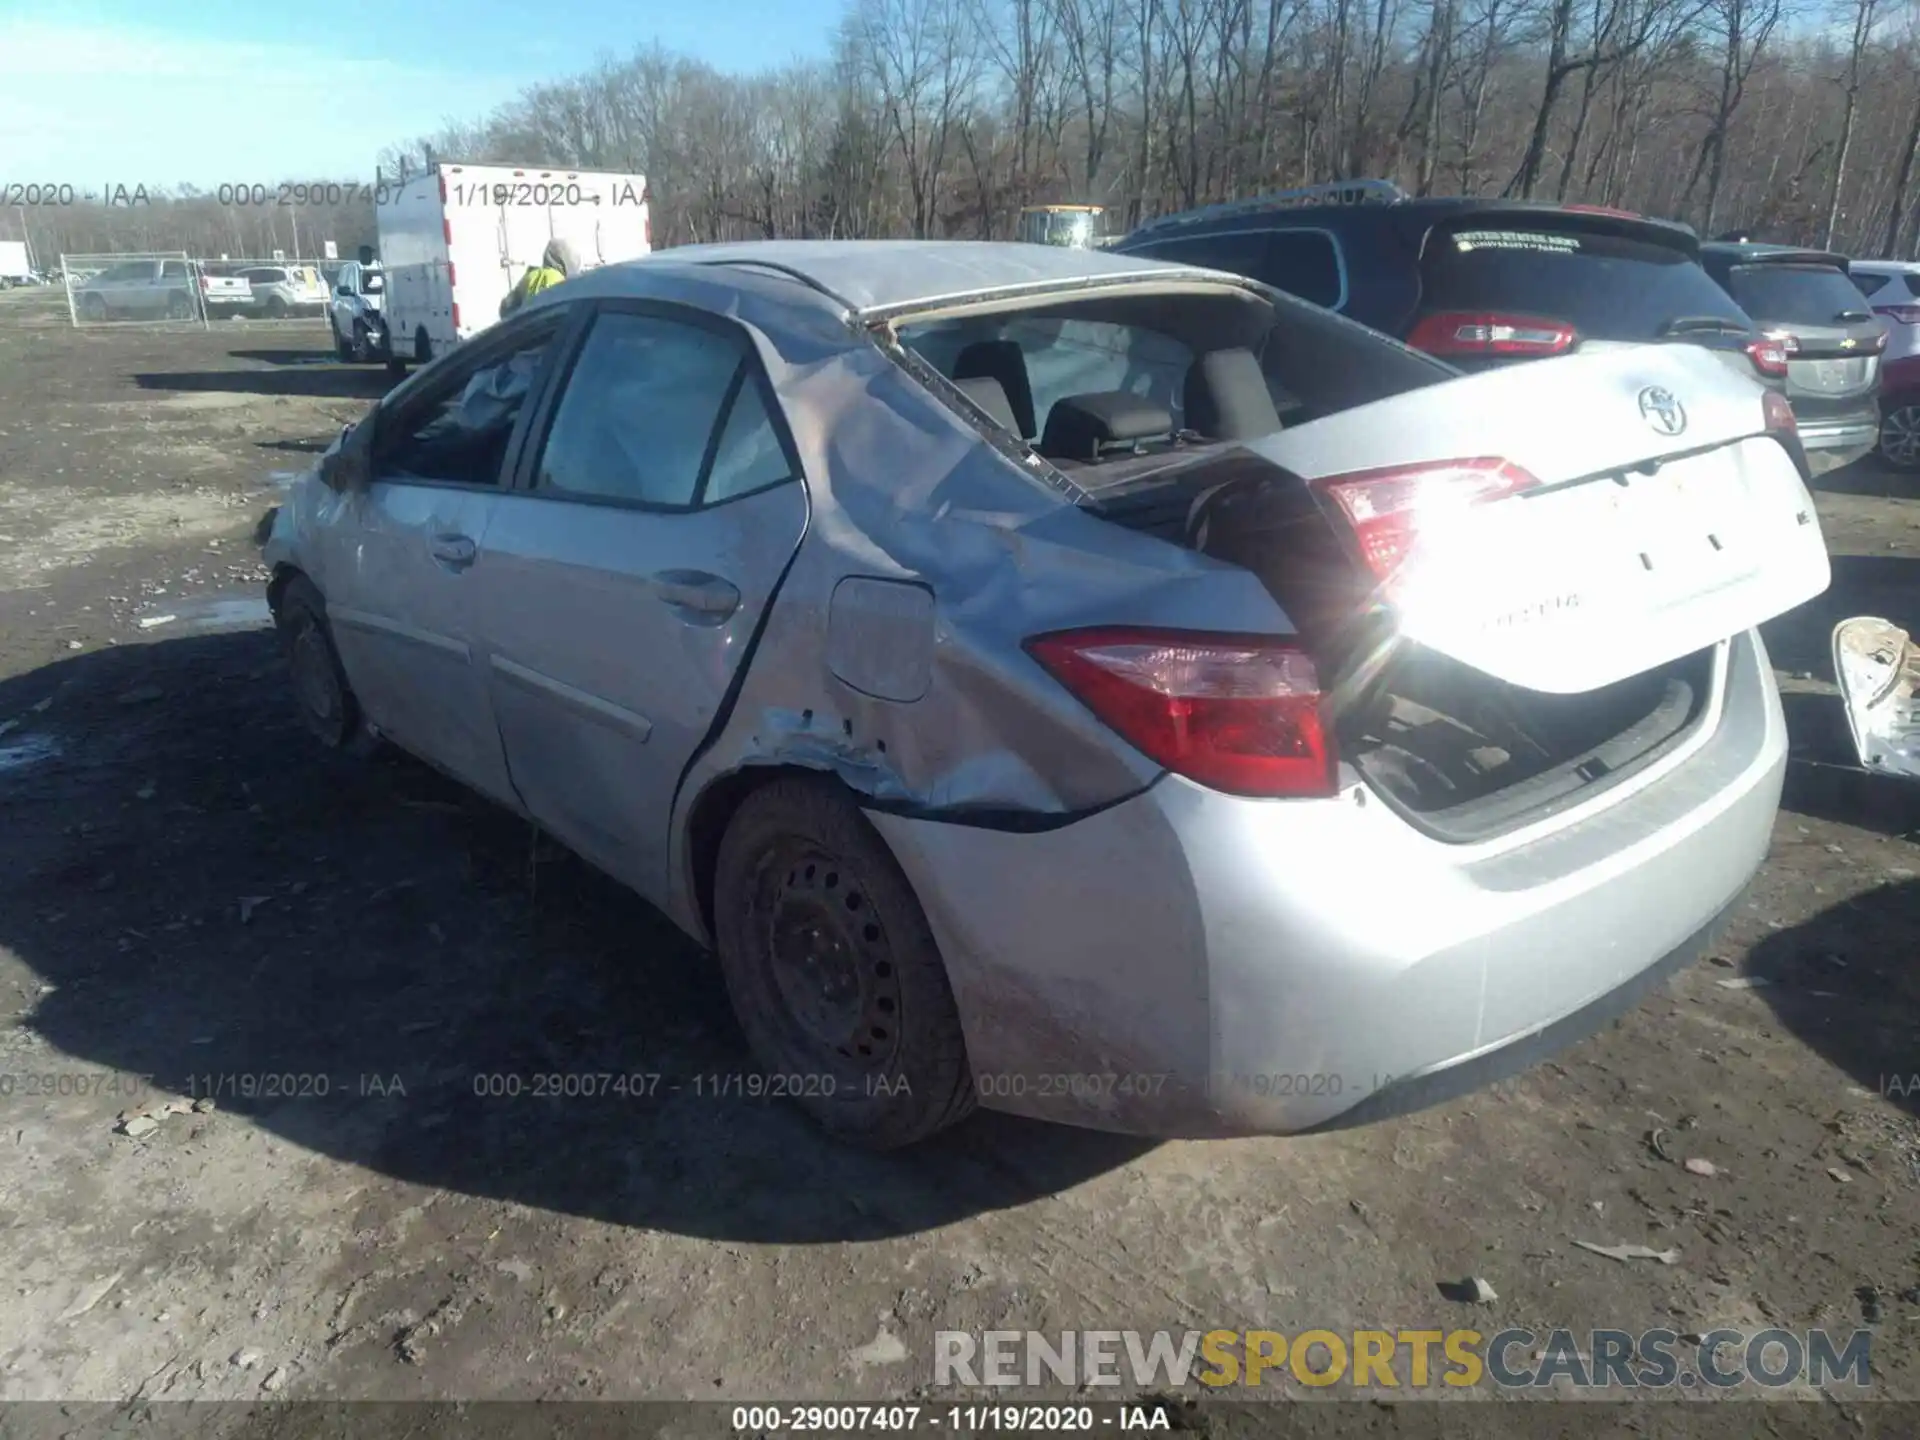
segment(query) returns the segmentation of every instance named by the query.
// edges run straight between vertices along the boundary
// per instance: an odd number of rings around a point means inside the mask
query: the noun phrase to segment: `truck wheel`
[[[377,739],[367,725],[334,646],[325,612],[325,603],[316,587],[305,576],[294,576],[281,593],[275,612],[276,625],[289,661],[293,694],[301,719],[324,747],[362,758],[377,748]]]
[[[430,363],[433,357],[431,340],[423,326],[416,331],[414,342],[414,362],[423,365]]]
[[[167,317],[176,320],[192,319],[194,315],[194,308],[191,300],[185,293],[174,292],[169,295],[167,306]]]
[[[330,315],[328,320],[330,335],[337,359],[343,362],[350,362],[356,359],[352,344],[341,336],[333,319]]]
[[[93,321],[105,321],[108,317],[108,307],[104,297],[97,293],[90,293],[81,297],[79,309],[82,318]]]
[[[375,357],[375,349],[370,332],[364,322],[355,319],[352,326],[352,337],[350,358],[357,363],[370,363]]]
[[[290,311],[286,301],[279,296],[269,297],[265,308],[268,319],[285,319]]]
[[[877,833],[846,794],[826,780],[780,779],[751,795],[733,818],[720,846],[715,879],[715,924],[720,963],[732,1005],[756,1057],[771,1075],[783,1076],[796,1103],[835,1136],[871,1149],[894,1149],[923,1139],[968,1115],[976,1101],[957,1009],[929,924],[903,873]]]
[[[1907,395],[1888,400],[1883,411],[1879,443],[1880,456],[1890,467],[1907,472],[1920,471],[1920,395]]]

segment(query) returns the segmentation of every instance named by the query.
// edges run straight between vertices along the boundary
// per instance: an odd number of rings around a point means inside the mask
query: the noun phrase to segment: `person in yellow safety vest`
[[[541,291],[578,272],[580,267],[577,254],[570,242],[556,237],[547,244],[540,266],[531,267],[524,273],[501,305],[500,316],[504,319]]]

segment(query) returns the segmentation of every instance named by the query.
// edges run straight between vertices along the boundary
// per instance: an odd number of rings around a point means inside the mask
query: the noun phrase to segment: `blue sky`
[[[840,0],[315,0],[141,0],[0,0],[0,182],[66,183],[96,193],[103,185],[368,178],[383,147],[433,133],[445,119],[476,119],[532,83],[573,74],[653,41],[730,71],[747,72],[825,53]]]

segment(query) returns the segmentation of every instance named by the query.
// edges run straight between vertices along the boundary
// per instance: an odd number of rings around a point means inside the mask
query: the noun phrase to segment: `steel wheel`
[[[1920,399],[1908,399],[1888,408],[1883,414],[1879,446],[1882,457],[1894,467],[1905,470],[1920,469]]]
[[[855,868],[811,842],[789,837],[768,849],[757,872],[750,905],[769,979],[784,1003],[783,1009],[800,1048],[832,1064],[842,1082],[857,1086],[891,1066],[899,1046],[900,984],[887,936]]]
[[[966,1115],[976,1102],[958,1012],[937,945],[920,904],[890,851],[845,790],[822,778],[776,780],[747,797],[727,828],[718,856],[714,887],[715,930],[722,971],[741,1027],[771,1082],[768,1093],[789,1096],[832,1133],[874,1149],[912,1144]]]
[[[316,588],[302,575],[289,581],[276,606],[275,619],[289,663],[294,701],[303,723],[325,747],[358,755],[369,753],[376,743],[363,718],[332,641],[326,621],[324,602]]]

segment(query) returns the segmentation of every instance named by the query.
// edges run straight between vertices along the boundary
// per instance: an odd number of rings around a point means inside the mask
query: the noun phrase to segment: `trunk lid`
[[[1433,486],[1451,480],[1448,462],[1472,460],[1481,474],[1498,473],[1510,492],[1468,503],[1450,503],[1445,488],[1421,492],[1417,542],[1379,597],[1395,615],[1399,635],[1510,684],[1560,695],[1594,691],[1696,652],[1781,614],[1826,589],[1830,575],[1825,545],[1796,453],[1767,427],[1765,391],[1692,345],[1633,347],[1487,371],[1362,406],[1251,442],[1249,449],[1307,481],[1323,511],[1358,542],[1360,530],[1336,495],[1354,485]]]

